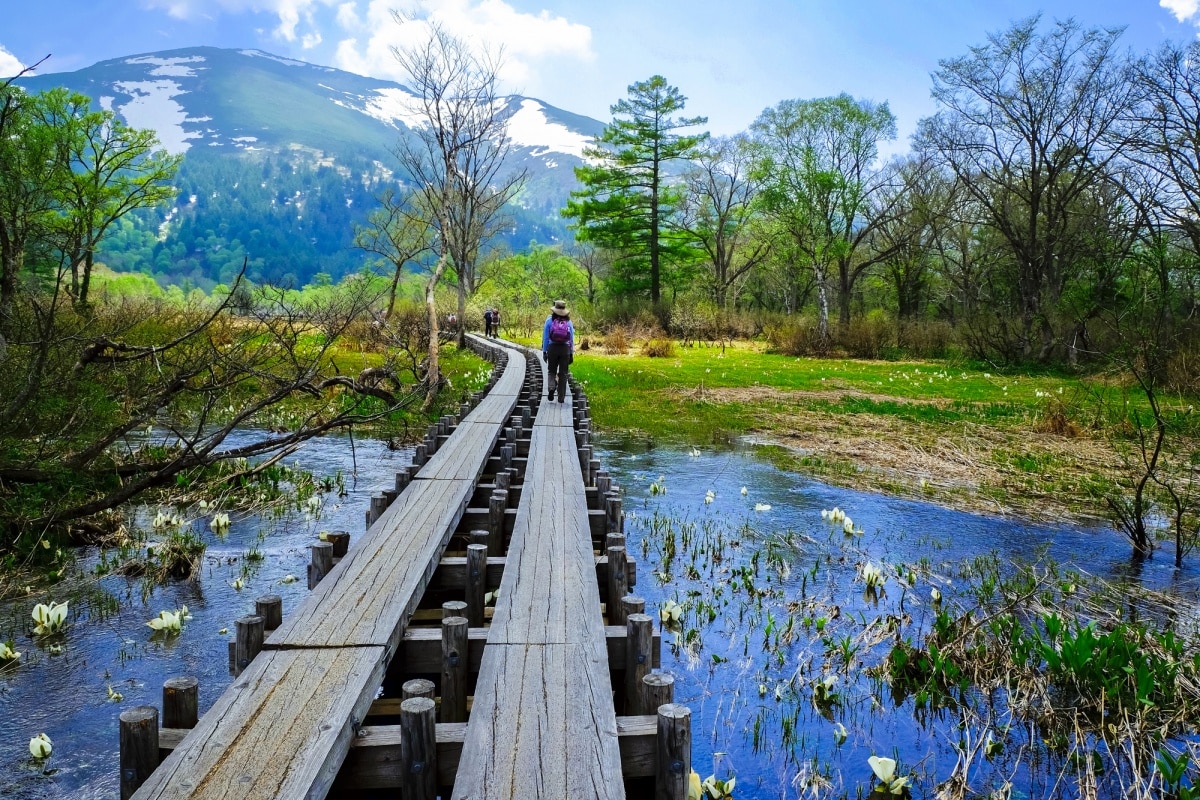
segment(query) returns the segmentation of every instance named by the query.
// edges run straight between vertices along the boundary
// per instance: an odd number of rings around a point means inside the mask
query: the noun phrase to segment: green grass
[[[875,362],[845,359],[796,358],[766,353],[750,345],[722,351],[718,348],[678,348],[676,357],[665,358],[581,352],[572,368],[589,393],[597,426],[620,430],[652,430],[661,437],[691,441],[713,440],[758,429],[772,416],[797,409],[834,414],[872,414],[931,424],[970,421],[992,425],[1030,420],[1052,397],[1077,397],[1097,389],[1080,378],[1058,375],[1004,375],[936,362]],[[717,402],[709,390],[760,389],[733,401]]]

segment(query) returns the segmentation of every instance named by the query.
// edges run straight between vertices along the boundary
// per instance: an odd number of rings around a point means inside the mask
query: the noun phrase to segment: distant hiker
[[[498,308],[492,310],[492,334],[493,338],[498,338],[500,325],[500,313]]]
[[[484,312],[485,332],[485,337],[491,337],[493,328],[493,318],[494,320],[493,311],[489,308]]]
[[[568,378],[568,367],[573,360],[574,344],[574,330],[565,300],[557,300],[554,304],[550,315],[544,324],[542,345],[543,359],[548,366],[548,400],[554,400],[556,392],[558,402],[564,402]]]

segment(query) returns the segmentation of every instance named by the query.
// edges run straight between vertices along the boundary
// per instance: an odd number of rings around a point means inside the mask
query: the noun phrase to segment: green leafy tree
[[[96,248],[114,222],[135,209],[157,206],[174,196],[175,189],[170,183],[181,159],[157,148],[158,140],[153,130],[131,128],[116,118],[112,111],[92,109],[89,97],[57,88],[30,98],[29,109],[33,123],[55,132],[60,181],[56,186],[54,225],[60,262],[70,274],[70,293],[78,305],[86,307]]]
[[[859,248],[870,237],[879,213],[873,206],[890,180],[890,172],[876,168],[879,143],[896,136],[896,123],[888,105],[856,100],[845,93],[836,97],[807,100],[787,100],[761,114],[752,127],[760,151],[756,171],[763,181],[762,201],[790,237],[798,255],[805,259],[814,274],[818,301],[818,336],[823,343],[829,343],[829,313],[831,282],[835,269],[838,281],[841,323],[849,323],[851,293],[858,278],[884,254],[862,257]]]
[[[583,154],[591,162],[575,169],[583,188],[573,194],[563,213],[574,220],[577,239],[612,250],[618,255],[609,280],[618,283],[623,294],[648,291],[651,303],[659,304],[663,285],[675,277],[663,274],[670,268],[690,264],[696,257],[688,238],[678,231],[672,221],[682,198],[681,184],[671,181],[666,169],[673,162],[691,159],[708,134],[684,135],[676,131],[705,124],[706,117],[683,118],[675,115],[684,110],[686,98],[659,74],[628,87],[629,96],[610,107],[615,119]]]

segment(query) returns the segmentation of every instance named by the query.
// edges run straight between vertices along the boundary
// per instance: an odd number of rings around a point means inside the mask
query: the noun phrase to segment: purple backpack
[[[550,341],[556,343],[566,343],[570,341],[570,324],[567,318],[556,315],[552,317],[549,334]]]

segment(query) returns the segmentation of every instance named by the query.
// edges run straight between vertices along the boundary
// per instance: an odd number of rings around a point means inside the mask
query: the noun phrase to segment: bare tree
[[[525,171],[503,172],[504,160],[511,147],[507,134],[507,116],[498,93],[499,56],[474,52],[467,42],[455,37],[435,23],[429,23],[430,36],[423,44],[409,48],[393,48],[393,55],[408,75],[425,121],[401,139],[395,153],[421,197],[416,207],[426,212],[435,236],[438,257],[425,289],[431,328],[427,403],[431,403],[439,387],[437,317],[433,292],[448,268],[454,270],[458,278],[459,338],[460,344],[467,296],[475,290],[477,261],[482,245],[496,233],[503,220],[503,208],[523,186]],[[398,24],[408,23],[402,15],[396,14]]]
[[[422,400],[425,393],[413,373],[396,368],[397,352],[380,365],[351,376],[339,374],[331,358],[347,332],[378,297],[365,280],[352,281],[322,304],[294,305],[282,291],[260,290],[255,316],[233,318],[228,300],[214,308],[168,306],[149,301],[92,308],[85,317],[70,307],[63,270],[56,290],[24,293],[15,308],[17,329],[23,331],[0,366],[0,383],[14,389],[0,410],[0,517],[7,535],[1,545],[20,547],[21,536],[39,536],[46,528],[63,527],[119,506],[149,490],[202,482],[210,466],[231,465],[220,478],[227,482],[259,472],[321,433],[380,418]],[[285,426],[269,424],[280,402],[297,398],[307,399]]]
[[[705,252],[711,273],[710,293],[719,308],[726,309],[731,292],[755,266],[765,261],[770,252],[770,238],[754,235],[755,203],[760,182],[752,173],[752,155],[745,137],[707,139],[699,144],[694,166],[685,176],[687,190],[681,205],[681,226]]]
[[[1060,300],[1071,286],[1090,276],[1087,258],[1070,238],[1081,203],[1090,204],[1086,196],[1111,178],[1111,167],[1120,150],[1113,137],[1130,106],[1132,87],[1126,63],[1115,51],[1121,29],[1083,29],[1073,20],[1054,23],[1045,33],[1039,31],[1040,17],[1034,15],[993,36],[968,55],[940,62],[931,93],[942,109],[919,124],[918,145],[938,154],[985,213],[985,223],[1001,236],[1011,253],[1016,315],[1019,319],[1018,346],[1023,355],[1046,359],[1062,340],[1054,319]]]
[[[366,224],[358,227],[355,233],[355,246],[378,256],[392,268],[392,275],[385,318],[390,320],[393,314],[398,286],[405,266],[415,261],[433,248],[428,214],[410,207],[411,203],[419,202],[420,193],[401,194],[392,187],[382,192],[378,198],[381,207],[370,213]]]

